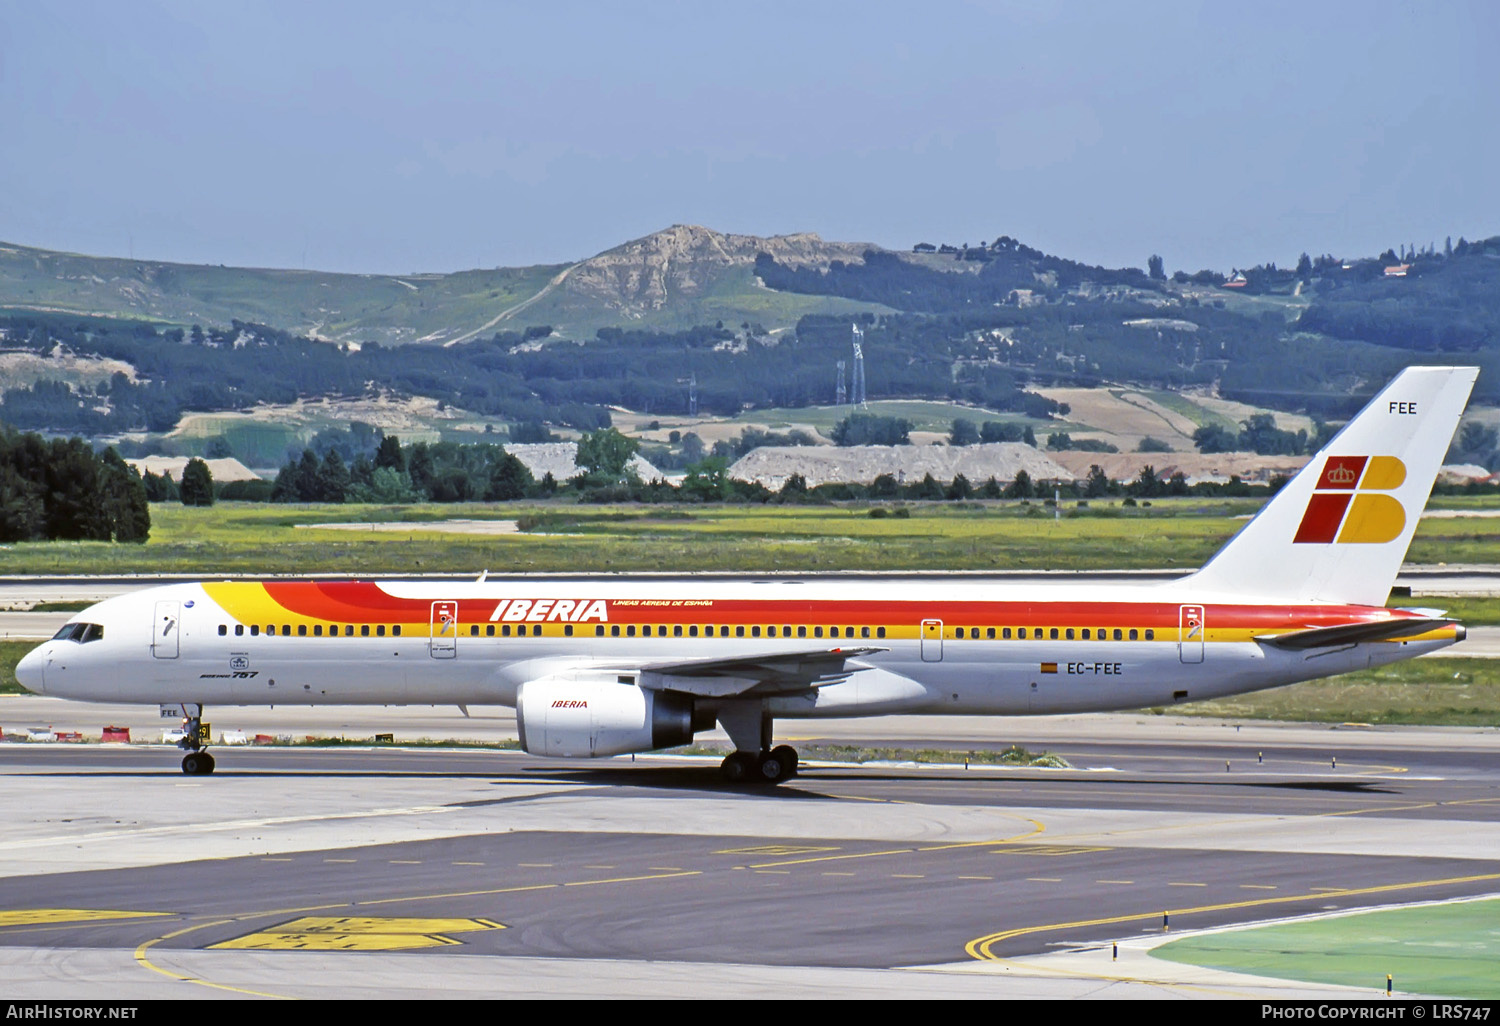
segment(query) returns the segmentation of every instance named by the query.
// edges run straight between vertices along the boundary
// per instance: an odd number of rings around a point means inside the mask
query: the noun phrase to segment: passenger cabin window
[[[244,632],[244,625],[236,624],[234,630],[235,636],[243,636]]]
[[[757,625],[752,627],[752,631],[751,632],[753,637],[760,637],[761,633],[761,628]]]
[[[990,640],[995,639],[996,635],[996,630],[993,626],[986,629],[986,638]]]
[[[1116,627],[1113,631],[1113,640],[1122,640],[1122,630]]]
[[[1150,641],[1154,640],[1154,629],[1146,629],[1145,631],[1144,640]]]
[[[486,637],[495,637],[495,624],[488,624],[486,627]],[[602,633],[602,626],[599,632]]]
[[[956,629],[955,637],[962,640],[965,636],[965,629],[961,627]]]
[[[1027,629],[1023,627],[1018,629],[1017,635],[1020,640],[1025,640],[1027,637]]]
[[[218,632],[219,636],[227,636],[227,625],[221,624],[218,627]]]
[[[370,634],[370,625],[364,624],[360,626],[360,635],[367,638]]]
[[[307,634],[307,625],[303,624],[299,624],[297,628],[298,637],[305,637]]]
[[[877,637],[883,640],[886,636],[886,628],[883,626],[877,628]]]
[[[1090,629],[1084,628],[1081,632],[1081,636],[1082,640],[1090,640]]]
[[[1129,629],[1129,640],[1138,640],[1138,633],[1137,629]]]
[[[314,636],[321,637],[323,633],[323,625],[319,624],[313,626],[313,632]]]
[[[1065,632],[1065,638],[1068,640],[1073,640],[1075,637],[1075,632],[1073,628],[1068,628]]]
[[[250,625],[250,636],[254,637],[259,636],[260,630],[258,625]]]
[[[376,634],[381,637],[385,636],[386,632],[386,625],[378,625],[376,628]]]
[[[566,624],[564,627],[564,634],[569,637],[573,636],[573,624]]]

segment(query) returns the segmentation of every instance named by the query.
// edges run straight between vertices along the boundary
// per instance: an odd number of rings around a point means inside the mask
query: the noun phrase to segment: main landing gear
[[[798,757],[795,749],[782,744],[770,750],[757,753],[748,751],[735,751],[725,758],[721,765],[721,772],[730,783],[778,783],[795,775],[798,767]]]
[[[207,738],[204,733],[201,719],[203,706],[196,704],[183,704],[183,710],[186,717],[184,724],[184,737],[178,742],[178,746],[186,750],[187,754],[182,759],[182,771],[188,775],[206,775],[214,773],[215,760],[206,750]]]
[[[773,746],[773,721],[760,702],[732,701],[717,707],[715,715],[737,749],[721,763],[721,772],[729,783],[776,784],[796,775],[798,765],[797,752],[788,745]]]

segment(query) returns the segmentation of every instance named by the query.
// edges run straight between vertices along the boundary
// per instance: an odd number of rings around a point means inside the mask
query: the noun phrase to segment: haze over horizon
[[[1073,260],[1137,268],[1158,252],[1169,270],[1294,263],[1300,251],[1352,256],[1500,233],[1491,177],[1500,159],[1500,90],[1487,66],[1500,36],[1500,7],[1483,0],[1437,5],[1383,3],[1130,5],[820,3],[743,6],[551,4],[541,8],[453,2],[420,12],[386,1],[356,5],[269,3],[246,8],[157,0],[130,5],[84,2],[0,6],[0,105],[10,158],[0,168],[0,240],[46,248],[178,262],[394,273],[570,262],[679,222],[756,236],[813,230],[828,239],[906,248],[917,242],[977,243],[1004,234]]]

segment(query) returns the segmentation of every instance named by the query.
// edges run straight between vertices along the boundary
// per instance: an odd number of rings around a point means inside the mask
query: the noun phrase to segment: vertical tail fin
[[[1478,374],[1475,367],[1409,367],[1375,396],[1258,514],[1196,573],[1178,584],[1194,591],[1297,602],[1326,602],[1384,605]]]

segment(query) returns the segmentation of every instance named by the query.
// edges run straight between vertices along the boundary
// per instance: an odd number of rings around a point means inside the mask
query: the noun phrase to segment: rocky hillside
[[[679,225],[632,241],[574,264],[403,275],[368,275],[196,265],[79,255],[0,243],[0,310],[94,314],[184,325],[225,326],[238,319],[333,341],[377,341],[384,344],[449,343],[536,324],[551,324],[579,338],[606,326],[676,329],[713,321],[758,323],[771,330],[789,326],[805,313],[832,313],[879,308],[835,297],[781,295],[761,287],[751,272],[757,253],[770,253],[784,266],[826,269],[832,260],[857,261],[869,245],[828,242],[810,233],[765,238],[718,233],[703,227]]]

